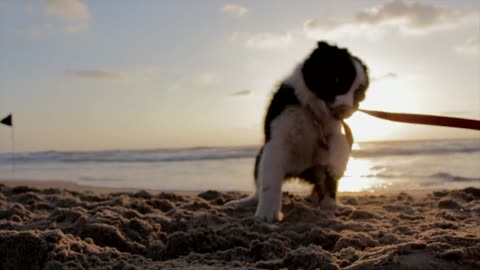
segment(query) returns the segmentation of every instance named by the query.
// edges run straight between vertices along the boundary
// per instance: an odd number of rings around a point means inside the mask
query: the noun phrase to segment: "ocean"
[[[58,151],[19,153],[15,154],[13,163],[11,153],[0,153],[0,180],[28,180],[69,181],[82,185],[98,187],[148,189],[178,191],[197,191],[211,189],[225,191],[254,191],[253,168],[257,147],[224,147],[220,148],[198,147],[199,148],[131,150],[77,151],[62,152]],[[345,175],[340,181],[338,190],[351,192],[370,191],[394,191],[436,189],[457,189],[471,186],[480,188],[480,139],[458,140],[406,141],[357,143],[354,147]],[[294,180],[285,185],[284,190],[300,192],[307,191],[311,187]]]

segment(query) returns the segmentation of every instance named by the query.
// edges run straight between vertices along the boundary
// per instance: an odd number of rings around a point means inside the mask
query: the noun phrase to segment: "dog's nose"
[[[340,105],[336,106],[335,106],[332,111],[334,116],[340,119],[348,118],[349,117],[353,114],[354,110],[351,106],[343,104]]]

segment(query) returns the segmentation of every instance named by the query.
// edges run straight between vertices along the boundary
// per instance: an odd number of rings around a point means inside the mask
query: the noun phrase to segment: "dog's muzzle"
[[[339,105],[337,106],[336,106],[331,109],[333,116],[339,119],[345,119],[350,117],[355,111],[356,110],[352,107],[347,105]]]

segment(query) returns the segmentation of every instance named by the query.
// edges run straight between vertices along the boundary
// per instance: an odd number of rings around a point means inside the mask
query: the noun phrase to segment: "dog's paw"
[[[256,215],[255,213],[255,218],[263,222],[273,223],[279,221],[283,220],[284,214],[280,211],[264,212],[266,213],[257,210]]]
[[[230,201],[226,203],[225,202],[225,206],[236,207],[242,208],[251,207],[256,205],[258,200],[257,197],[253,196],[248,197],[237,200]]]
[[[350,206],[342,204],[338,202],[334,199],[327,196],[320,202],[319,207],[323,210],[331,211],[342,210],[340,211],[347,210],[353,210],[354,208]]]
[[[264,204],[260,203],[257,208],[255,215],[255,219],[256,218],[262,221],[272,223],[277,221],[281,221],[283,218],[283,214],[281,211],[281,203],[280,205],[270,204]]]
[[[330,196],[325,196],[319,204],[320,208],[324,210],[336,210],[339,206],[335,199],[328,197]]]

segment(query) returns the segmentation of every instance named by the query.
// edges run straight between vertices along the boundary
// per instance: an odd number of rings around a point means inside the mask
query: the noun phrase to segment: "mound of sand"
[[[441,191],[414,197],[404,193],[393,195],[340,195],[340,202],[353,208],[332,212],[321,211],[301,196],[284,193],[283,198],[284,221],[274,224],[267,224],[252,218],[255,208],[237,209],[223,206],[224,202],[246,196],[242,193],[209,191],[190,196],[167,193],[150,193],[146,192],[98,194],[57,189],[38,189],[25,186],[11,187],[0,185],[0,269],[178,269],[316,269],[480,269],[480,189],[472,188],[453,191]]]

